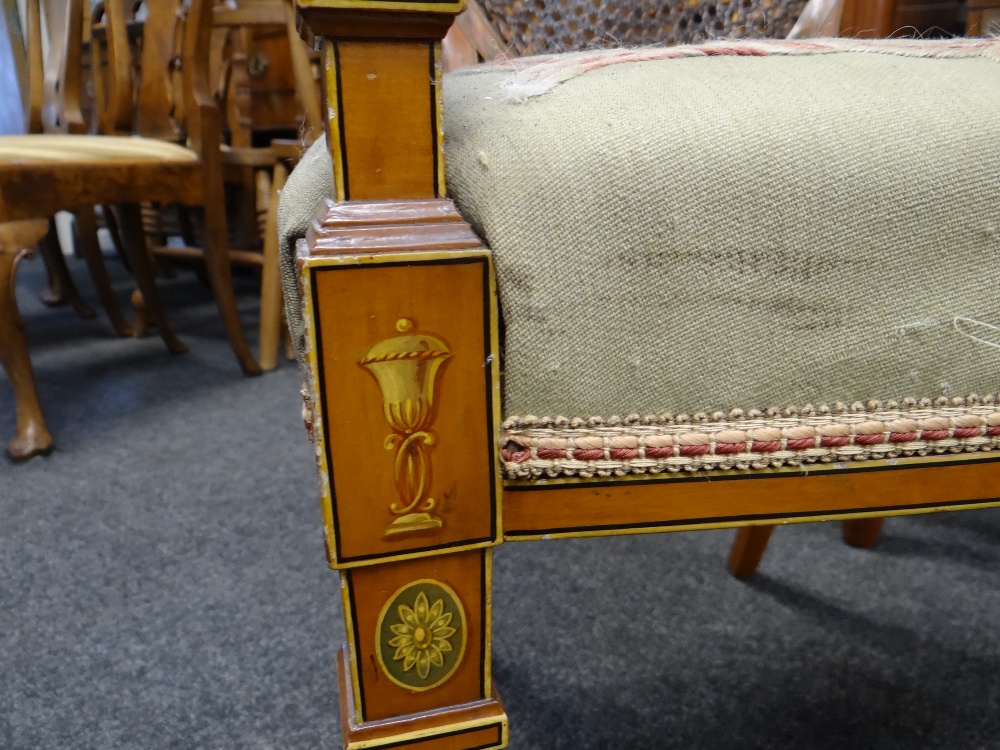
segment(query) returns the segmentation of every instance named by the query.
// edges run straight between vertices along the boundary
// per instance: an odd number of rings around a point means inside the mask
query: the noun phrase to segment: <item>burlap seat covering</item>
[[[892,399],[953,397],[996,392],[1000,367],[1000,244],[1000,71],[996,42],[892,43],[885,54],[813,45],[817,54],[788,56],[779,45],[728,45],[740,53],[658,58],[655,49],[641,52],[642,61],[607,64],[614,51],[486,66],[455,73],[445,78],[445,128],[448,186],[461,211],[494,251],[504,324],[504,414],[578,417],[742,410],[886,400],[894,417]],[[330,178],[298,168],[281,199],[283,218],[294,210],[288,205]],[[302,235],[285,222],[284,236]]]

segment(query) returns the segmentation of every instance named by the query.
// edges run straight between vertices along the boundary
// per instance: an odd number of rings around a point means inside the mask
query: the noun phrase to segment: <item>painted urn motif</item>
[[[434,419],[435,379],[441,367],[451,355],[447,345],[437,337],[413,332],[414,322],[403,317],[395,325],[401,335],[381,341],[370,348],[359,363],[374,376],[382,393],[384,415],[393,432],[385,438],[385,449],[395,451],[395,479],[399,500],[390,506],[390,511],[397,517],[386,530],[387,535],[442,527],[443,521],[432,513],[436,506],[435,498],[429,497],[430,465],[427,448],[435,443],[435,436],[429,429]]]

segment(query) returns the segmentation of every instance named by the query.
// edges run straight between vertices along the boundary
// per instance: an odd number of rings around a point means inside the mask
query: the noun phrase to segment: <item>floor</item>
[[[117,340],[104,320],[81,321],[66,309],[46,309],[36,301],[44,277],[38,261],[26,264],[18,286],[44,407],[58,447],[53,455],[19,467],[0,460],[0,748],[6,750],[62,748],[337,748],[340,740],[333,652],[343,636],[336,575],[324,566],[314,464],[299,418],[299,375],[291,362],[256,380],[239,374],[206,289],[189,273],[164,284],[168,311],[191,351],[171,357],[156,338]],[[844,546],[834,524],[778,529],[759,573],[746,584],[732,579],[723,569],[732,531],[506,545],[495,555],[495,677],[511,719],[512,749],[868,748],[999,748],[1000,734],[1000,511],[890,520],[880,546],[867,552]],[[0,436],[14,428],[9,383],[0,375]],[[241,285],[248,332],[256,321],[252,284]],[[80,263],[71,266],[89,299],[95,299]],[[131,290],[125,276],[115,271],[123,300]]]

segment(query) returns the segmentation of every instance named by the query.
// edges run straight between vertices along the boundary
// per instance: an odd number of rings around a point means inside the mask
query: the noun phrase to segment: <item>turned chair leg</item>
[[[128,262],[122,241],[121,234],[117,219],[112,206],[104,203],[101,207],[101,212],[106,226],[117,254],[124,264]]]
[[[71,276],[58,242],[55,219],[49,219],[49,232],[38,244],[39,252],[45,265],[49,280],[49,288],[41,296],[42,302],[51,307],[69,303],[81,318],[88,319],[96,317],[96,313],[82,298]]]
[[[163,340],[170,352],[177,353],[185,352],[187,348],[176,336],[161,306],[150,255],[147,249],[140,208],[137,204],[121,205],[120,214],[120,222],[123,234],[123,245],[140,291],[145,311],[156,325]],[[140,314],[137,309],[137,321]]]
[[[77,213],[77,241],[88,268],[91,277],[105,311],[115,331],[121,336],[132,336],[132,327],[124,316],[111,284],[98,239],[96,218],[92,209],[86,209]]]
[[[842,525],[842,535],[845,542],[853,546],[861,548],[870,548],[875,546],[879,539],[885,518],[863,518],[844,521]]]
[[[750,576],[756,571],[775,526],[749,526],[738,529],[737,535],[732,546],[727,568],[731,574],[742,579]]]
[[[136,287],[130,296],[130,304],[133,310],[132,336],[136,338],[145,338],[156,324],[151,320],[149,311],[146,306],[141,290]]]
[[[45,220],[0,224],[0,361],[12,384],[16,408],[16,432],[5,448],[12,459],[19,461],[50,452],[53,446],[52,438],[45,424],[38,399],[23,324],[16,305],[15,290],[15,276],[20,260],[30,252],[24,249],[38,242],[49,229]]]
[[[239,314],[233,283],[224,202],[219,195],[213,199],[206,200],[205,210],[204,241],[205,265],[220,314],[232,347],[245,374],[250,375],[261,375],[262,369],[248,346]]]

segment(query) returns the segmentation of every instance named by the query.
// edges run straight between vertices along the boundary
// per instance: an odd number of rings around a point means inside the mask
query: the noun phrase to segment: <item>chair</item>
[[[31,92],[27,123],[29,133],[83,134],[89,129],[83,114],[83,87],[81,78],[82,8],[81,3],[49,0],[28,5],[29,35],[27,53],[32,74],[30,81]],[[85,261],[103,307],[116,332],[123,336],[131,335],[132,329],[124,317],[112,289],[101,257],[97,236],[97,226],[92,210],[83,210],[76,217],[76,234],[77,248]],[[47,271],[50,286],[42,295],[42,301],[50,307],[69,303],[82,318],[94,318],[95,313],[81,296],[66,264],[56,233],[56,223],[53,217],[50,221],[50,231],[38,246]],[[47,25],[48,49],[43,56],[41,21],[43,14]]]
[[[0,138],[0,224],[45,218],[60,210],[79,210],[106,203],[121,205],[124,243],[134,275],[170,351],[184,351],[159,307],[152,269],[146,255],[139,201],[175,202],[206,207],[207,269],[237,358],[247,374],[259,373],[260,368],[247,347],[236,311],[227,253],[225,215],[222,197],[219,112],[211,93],[207,72],[207,55],[212,7],[209,0],[196,0],[190,6],[184,53],[188,148],[147,138],[100,136],[12,136]],[[18,320],[14,295],[15,262],[6,260],[2,270],[6,273],[0,284],[0,310],[6,324],[0,343],[4,365],[14,385],[19,419],[17,433],[7,446],[9,456],[22,460],[51,449],[51,438],[44,424],[31,378],[26,339],[14,323]],[[3,234],[5,258],[20,257],[27,230]],[[110,70],[121,71],[124,66],[112,65]]]
[[[256,212],[264,217],[263,252],[259,259],[261,270],[260,363],[265,372],[276,367],[282,337],[287,338],[287,326],[283,325],[283,312],[276,227],[278,199],[288,174],[305,150],[323,130],[319,94],[308,50],[298,37],[293,0],[245,0],[238,7],[224,11],[216,11],[214,23],[217,27],[233,29],[236,41],[226,99],[233,148],[223,153],[237,182],[242,182]],[[272,138],[266,149],[252,148],[255,134],[272,135],[290,128],[303,134],[300,139]],[[246,160],[242,155],[258,155],[254,166],[244,167]],[[286,356],[293,357],[290,341],[286,341]],[[265,165],[259,157],[266,154],[269,160]]]
[[[281,335],[281,297],[276,253],[265,240],[262,254],[257,214],[268,216],[273,172],[287,170],[289,144],[276,147],[256,143],[255,132],[298,130],[313,132],[320,130],[319,100],[308,54],[294,29],[294,8],[280,0],[246,0],[239,4],[217,5],[211,16],[212,31],[208,66],[229,142],[221,145],[223,180],[236,196],[227,196],[230,228],[228,254],[232,263],[262,269],[259,369],[266,371],[275,368]],[[131,20],[120,2],[100,5],[95,13],[98,32],[107,24],[127,24],[139,47],[133,53],[142,83],[136,87],[121,69],[115,69],[120,82],[109,89],[117,95],[100,97],[104,101],[101,131],[107,134],[127,134],[134,128],[139,135],[175,142],[184,141],[184,111],[177,77],[183,16],[180,2],[150,3],[144,23]],[[198,244],[195,223],[183,207],[179,208],[179,232],[166,231],[163,211],[149,205],[144,212],[148,237],[154,254],[164,259],[201,263],[205,254]],[[265,34],[270,57],[259,51],[251,56],[253,39]],[[167,235],[182,234],[184,246],[167,244]],[[256,93],[257,80],[277,88]],[[294,86],[281,88],[291,78]],[[95,61],[95,68],[110,68]],[[250,71],[251,62],[261,70]],[[124,93],[137,87],[130,97]]]
[[[462,5],[298,0],[303,23],[325,42],[330,157],[317,145],[289,178],[280,208],[289,320],[306,369],[304,417],[315,444],[329,563],[340,572],[347,640],[338,657],[343,735],[347,748],[501,748],[508,743],[507,718],[491,677],[490,571],[494,547],[509,541],[722,528],[996,507],[1000,422],[995,371],[1000,306],[986,258],[997,245],[995,200],[1000,188],[994,144],[1000,133],[1000,40],[750,40],[527,57],[459,71],[441,81],[439,44]],[[789,4],[773,3],[763,25],[790,28]],[[706,7],[683,3],[680,18],[704,24]],[[541,2],[536,13],[569,14],[584,6]]]
[[[560,10],[553,6],[547,10],[559,18],[539,17],[537,6],[524,4],[507,5],[469,0],[466,9],[459,15],[443,41],[445,54],[462,60],[462,66],[475,64],[476,60],[493,60],[502,55],[507,58],[544,51],[554,46],[572,48],[593,39],[592,29],[585,25],[564,23],[559,34]],[[885,37],[899,28],[904,35],[933,36],[950,33],[959,20],[945,8],[922,9],[919,14],[912,9],[889,2],[869,4],[847,2],[810,5],[789,32],[789,39],[836,34],[838,29],[845,35],[869,38]],[[727,565],[731,573],[740,578],[748,577],[757,569],[774,527],[755,526],[739,529]],[[674,25],[673,43],[695,41],[710,27],[713,32],[725,32],[727,19],[712,19],[711,13],[700,13],[698,6],[688,9],[689,18],[681,18],[684,28]],[[885,519],[848,519],[841,524],[844,541],[856,547],[869,548],[876,545]],[[655,23],[635,24],[636,18],[622,12],[605,34],[609,38],[639,44],[649,41],[644,34],[655,33],[660,29]],[[979,34],[982,11],[973,11],[968,18],[967,31],[971,37]],[[735,17],[728,19],[731,28]]]

